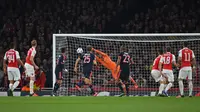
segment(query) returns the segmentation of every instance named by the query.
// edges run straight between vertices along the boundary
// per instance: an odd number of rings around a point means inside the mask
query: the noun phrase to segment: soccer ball
[[[79,54],[83,53],[83,49],[82,48],[78,48],[77,51],[78,55]]]

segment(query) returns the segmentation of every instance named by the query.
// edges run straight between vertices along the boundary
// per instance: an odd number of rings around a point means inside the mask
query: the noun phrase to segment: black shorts
[[[92,74],[91,70],[90,72],[83,72],[83,78],[87,78],[90,79],[92,75]]]
[[[119,78],[124,82],[125,82],[129,81],[129,77],[130,73],[129,71],[121,71],[120,73],[120,77]]]
[[[58,80],[62,80],[63,78],[63,72],[59,70],[56,70],[55,73],[57,81]]]

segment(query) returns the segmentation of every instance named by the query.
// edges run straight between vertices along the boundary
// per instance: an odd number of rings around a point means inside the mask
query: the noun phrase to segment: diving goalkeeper
[[[96,54],[95,57],[97,62],[101,63],[102,65],[111,71],[112,75],[112,77],[116,80],[114,81],[118,81],[119,80],[120,72],[120,67],[119,65],[116,71],[116,63],[113,61],[111,59],[107,54],[99,50],[97,50],[93,48],[93,50]],[[135,88],[138,88],[138,86],[134,79],[130,76],[129,79],[133,83]]]

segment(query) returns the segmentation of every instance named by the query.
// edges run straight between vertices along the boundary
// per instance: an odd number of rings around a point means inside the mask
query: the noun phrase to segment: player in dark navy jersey
[[[63,76],[64,64],[66,59],[65,52],[65,48],[61,48],[61,52],[62,54],[58,57],[57,61],[56,65],[57,63],[55,70],[56,79],[56,83],[54,84],[53,95],[54,97],[56,94],[56,93],[60,86],[62,82]]]
[[[127,53],[127,49],[123,46],[121,48],[121,52],[118,56],[117,64],[116,69],[120,64],[120,74],[119,81],[118,85],[122,93],[120,96],[127,95],[129,91],[128,84],[130,72],[130,64],[133,63],[132,59],[128,52]]]
[[[91,90],[91,95],[95,96],[98,94],[96,93],[95,93],[92,87],[92,82],[91,78],[93,66],[93,64],[96,64],[95,56],[92,52],[92,46],[88,45],[87,48],[87,53],[83,54],[84,55],[79,55],[77,60],[76,61],[74,69],[74,70],[77,74],[77,67],[80,60],[83,60],[83,77],[81,81],[76,85],[76,88],[80,91],[82,90],[80,89],[82,85],[89,85],[89,86]]]

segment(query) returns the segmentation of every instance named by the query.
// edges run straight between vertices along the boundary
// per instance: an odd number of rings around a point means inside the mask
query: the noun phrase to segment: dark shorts
[[[91,70],[90,72],[83,72],[83,78],[87,78],[90,79],[92,75],[92,74]]]
[[[58,80],[62,80],[63,78],[63,72],[61,71],[56,70],[55,73],[57,81]]]
[[[119,78],[124,82],[125,82],[129,81],[129,77],[130,73],[129,71],[121,71],[120,73],[120,77]]]

